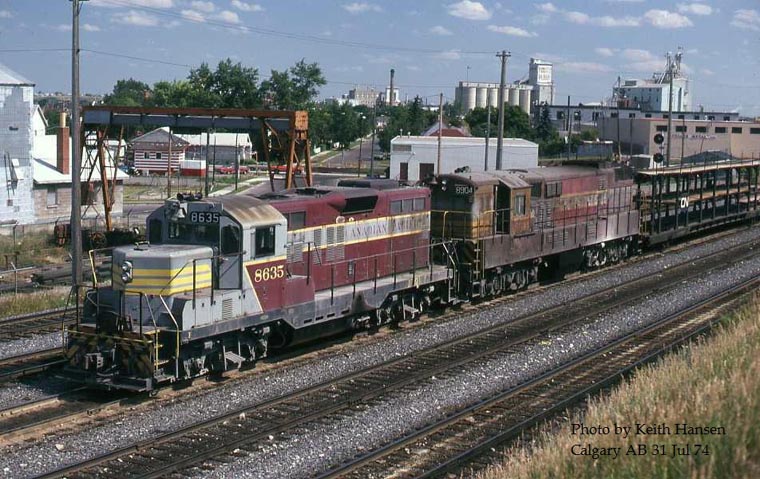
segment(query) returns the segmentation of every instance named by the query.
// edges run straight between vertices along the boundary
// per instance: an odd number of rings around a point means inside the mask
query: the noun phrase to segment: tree
[[[151,89],[149,85],[143,82],[130,78],[125,80],[118,80],[113,89],[112,93],[104,96],[103,103],[108,105],[123,106],[142,106],[146,104],[146,100],[151,94]]]
[[[285,71],[272,70],[270,78],[262,83],[261,89],[271,108],[285,110],[301,110],[309,108],[319,92],[318,87],[325,85],[326,81],[317,63],[307,64],[303,58],[296,65]]]

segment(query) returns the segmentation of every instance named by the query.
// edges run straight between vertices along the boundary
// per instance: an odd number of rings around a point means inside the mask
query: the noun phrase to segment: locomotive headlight
[[[122,272],[121,277],[123,283],[128,283],[132,281],[133,277],[133,264],[129,261],[123,261],[121,268]]]

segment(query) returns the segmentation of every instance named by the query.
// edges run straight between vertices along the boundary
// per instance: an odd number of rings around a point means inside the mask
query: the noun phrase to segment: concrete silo
[[[532,90],[528,89],[521,89],[519,92],[519,105],[520,109],[526,113],[530,114],[531,100],[531,96]]]

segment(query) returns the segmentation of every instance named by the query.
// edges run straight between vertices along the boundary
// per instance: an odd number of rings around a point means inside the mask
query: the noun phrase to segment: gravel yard
[[[640,261],[591,278],[555,286],[540,294],[528,295],[492,310],[465,314],[445,322],[438,322],[390,335],[370,344],[305,364],[222,385],[209,391],[168,401],[159,400],[160,407],[142,407],[127,411],[116,421],[101,424],[73,433],[6,448],[0,458],[0,470],[8,477],[30,477],[145,439],[248,405],[254,404],[445,341],[472,331],[570,301],[579,296],[648,275],[656,274],[664,269],[760,236],[760,228],[753,228],[708,244],[669,255]],[[297,476],[307,470],[311,472],[348,454],[353,455],[362,444],[377,444],[387,440],[418,420],[467,401],[476,385],[496,388],[519,380],[548,367],[550,363],[576,354],[596,341],[651,319],[651,315],[643,315],[639,305],[636,312],[621,312],[621,324],[614,326],[611,317],[587,327],[572,337],[557,336],[548,345],[534,351],[527,350],[512,358],[501,358],[494,364],[482,366],[461,377],[433,381],[402,401],[360,412],[344,424],[332,424],[327,429],[308,431],[282,446],[295,449],[302,440],[305,446],[286,459],[279,447],[260,451],[254,458],[247,458],[212,473],[221,477],[239,477],[243,473],[256,477]],[[660,298],[652,299],[657,314],[664,314],[667,308],[680,306],[680,302],[712,287],[726,285],[729,278],[718,281],[713,278],[688,285],[689,296],[671,294],[666,302]],[[758,270],[760,260],[754,260],[742,266],[741,271]],[[726,274],[730,277],[739,277],[739,267]],[[256,475],[249,465],[261,460]]]
[[[9,341],[0,342],[0,359],[56,348],[62,348],[62,334],[59,330],[58,332],[35,335],[25,338]]]

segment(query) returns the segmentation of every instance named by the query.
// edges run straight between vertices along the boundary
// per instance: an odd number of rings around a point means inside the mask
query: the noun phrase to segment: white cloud
[[[72,26],[68,24],[58,24],[60,25],[56,25],[52,28],[55,30],[63,32],[68,32],[72,30]]]
[[[653,9],[648,11],[644,14],[643,19],[654,27],[664,29],[673,29],[689,27],[693,26],[692,21],[687,17],[678,13],[665,10]]]
[[[595,48],[595,51],[598,55],[606,57],[610,57],[614,56],[615,52],[615,50],[610,48],[602,47],[597,47],[599,48]]]
[[[544,25],[548,23],[550,16],[551,15],[543,14],[538,14],[540,15],[535,15],[531,18],[530,23],[534,25]]]
[[[369,12],[381,12],[382,8],[378,5],[369,3],[361,2],[352,2],[354,3],[346,4],[342,5],[343,9],[352,14],[359,14]]]
[[[131,10],[124,14],[117,14],[113,15],[111,21],[115,23],[119,23],[127,25],[147,27],[153,27],[158,26],[160,22],[158,18],[152,15],[134,10]]]
[[[0,18],[6,18],[4,19],[12,18],[13,16],[13,15],[10,11],[6,10],[0,10]]]
[[[205,18],[203,14],[197,11],[193,10],[184,10],[180,12],[184,19],[194,22],[205,22]]]
[[[407,65],[406,68],[407,69],[411,71],[421,71],[422,69],[422,68],[416,65]]]
[[[431,28],[430,28],[429,32],[433,34],[444,36],[452,35],[453,33],[448,29],[442,26],[438,25]]]
[[[731,24],[731,25],[741,29],[753,30],[754,31],[760,31],[760,12],[753,9],[740,9],[735,11]]]
[[[192,9],[199,12],[210,13],[214,11],[216,7],[214,3],[210,1],[205,1],[197,0],[191,2]]]
[[[460,50],[450,50],[438,53],[435,57],[442,60],[457,60],[461,59],[461,55]]]
[[[116,8],[132,6],[139,7],[146,7],[162,9],[168,9],[174,6],[174,0],[89,0],[87,3],[88,6]]]
[[[604,27],[614,28],[615,27],[634,27],[640,25],[640,20],[637,18],[628,16],[619,18],[610,16],[592,17],[589,15],[582,12],[571,11],[563,13],[568,22],[579,24],[586,24]]]
[[[97,32],[102,31],[100,27],[96,25],[85,23],[84,23],[81,28],[85,31],[90,32]]]
[[[701,3],[691,3],[687,4],[677,4],[677,10],[681,13],[699,15],[711,15],[715,10],[709,5]]]
[[[240,0],[232,0],[231,5],[235,8],[241,11],[250,12],[260,12],[264,10],[264,9],[261,5],[252,3],[247,3]]]
[[[537,7],[541,12],[548,13],[555,13],[559,11],[557,7],[552,3],[548,2],[550,3],[544,3],[536,5],[536,9]]]
[[[476,1],[466,0],[462,0],[447,6],[449,15],[470,20],[487,20],[491,18],[492,13],[486,9],[482,3]]]
[[[656,56],[647,50],[639,49],[633,49],[629,48],[622,51],[622,57],[627,60],[633,62],[645,62],[650,61],[657,60]]]
[[[229,23],[235,24],[242,23],[237,13],[228,10],[224,10],[213,16],[214,19],[224,22]]]
[[[557,64],[556,67],[558,70],[570,73],[609,73],[614,70],[610,67],[603,64],[592,62],[566,62]]]
[[[705,68],[701,70],[701,73],[706,76],[711,76],[715,75],[715,72],[709,69]]]
[[[490,25],[486,28],[490,31],[507,35],[522,37],[536,37],[537,34],[517,27],[509,26],[504,26]]]

